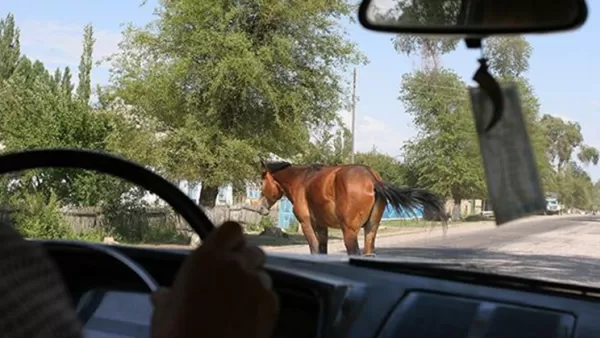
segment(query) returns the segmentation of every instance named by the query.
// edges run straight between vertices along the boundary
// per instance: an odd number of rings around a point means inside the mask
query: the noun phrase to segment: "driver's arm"
[[[77,318],[76,312],[70,301],[71,299],[57,267],[41,247],[33,242],[23,239],[11,226],[4,222],[0,222],[0,337],[29,338],[78,338],[83,337],[81,325]]]

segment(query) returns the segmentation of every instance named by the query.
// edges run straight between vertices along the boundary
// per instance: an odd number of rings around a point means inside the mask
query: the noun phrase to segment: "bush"
[[[289,233],[298,233],[299,231],[300,225],[298,221],[297,220],[293,220],[289,225],[287,229],[284,230]]]
[[[60,210],[56,195],[52,193],[48,199],[40,193],[19,193],[11,198],[11,206],[14,211],[13,220],[15,227],[24,237],[42,239],[76,239],[77,236],[65,220]]]
[[[254,224],[247,224],[245,227],[245,231],[250,232],[260,232],[264,230],[266,228],[270,228],[275,227],[275,225],[273,221],[270,216],[266,216],[261,218],[261,219],[258,223]]]
[[[153,217],[147,212],[152,209],[145,203],[134,200],[129,202],[115,201],[103,207],[104,221],[104,226],[115,238],[119,242],[134,244],[144,243],[149,244],[189,244],[190,238],[178,231],[178,217],[176,211],[166,207],[160,217]]]

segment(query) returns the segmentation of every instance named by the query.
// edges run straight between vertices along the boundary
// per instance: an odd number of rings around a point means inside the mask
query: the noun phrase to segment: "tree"
[[[524,76],[529,67],[529,59],[533,49],[524,37],[496,37],[487,40],[485,47],[486,55],[489,59],[490,71],[502,82],[513,82],[518,86],[524,114],[532,145],[536,154],[537,164],[545,191],[558,192],[563,203],[572,206],[576,205],[582,208],[589,206],[591,198],[591,179],[579,165],[573,162],[573,154],[577,153],[577,158],[584,164],[597,164],[599,156],[598,149],[585,145],[579,124],[546,114],[541,117],[539,111],[539,103],[533,89]]]
[[[580,149],[577,157],[581,163],[588,165],[590,164],[597,165],[598,163],[600,158],[600,154],[597,148],[592,147],[584,144],[580,144],[579,147]]]
[[[451,69],[434,69],[418,70],[417,72],[403,75],[400,99],[403,101],[407,113],[411,115],[418,132],[416,138],[408,142],[404,147],[406,163],[415,171],[417,186],[428,188],[442,196],[452,197],[458,207],[462,199],[479,197],[484,198],[486,191],[478,146],[470,107],[466,94],[466,84]],[[458,217],[459,210],[455,210],[453,217]]]
[[[352,148],[352,138],[351,131],[343,125],[339,120],[335,128],[331,128],[327,125],[312,131],[311,136],[312,140],[307,146],[307,150],[299,156],[298,161],[304,163],[317,163],[331,165],[337,165],[350,163]]]
[[[14,16],[9,13],[6,18],[0,21],[0,55],[3,55],[0,59],[0,82],[9,78],[15,70],[20,57],[20,33],[15,24]]]
[[[534,90],[525,75],[529,67],[529,59],[533,51],[532,47],[524,37],[519,36],[517,37],[496,37],[485,40],[484,48],[485,54],[489,61],[489,67],[490,71],[500,83],[512,83],[517,86],[521,101],[521,105],[522,111],[528,132],[532,148],[536,157],[536,161],[542,184],[546,191],[554,189],[554,172],[547,156],[547,151],[549,139],[545,130],[541,127],[540,104]]]
[[[309,131],[332,122],[345,102],[346,86],[339,73],[349,66],[365,61],[354,44],[346,40],[337,18],[353,15],[353,7],[344,1],[325,2],[312,0],[297,3],[292,7],[277,1],[252,1],[229,3],[218,1],[159,1],[156,22],[144,28],[128,27],[118,54],[112,57],[112,88],[106,92],[124,99],[126,103],[138,107],[141,113],[158,120],[165,134],[165,144],[170,154],[164,165],[170,178],[204,181],[199,204],[209,207],[213,206],[219,185],[254,178],[257,174],[257,154],[271,152],[283,157],[291,157],[306,150],[309,142]]]
[[[574,207],[582,209],[587,209],[592,207],[593,203],[594,194],[593,190],[594,188],[592,180],[582,167],[574,162],[570,162],[565,165],[563,178],[560,182],[560,199],[563,204],[569,207]]]
[[[85,27],[82,61],[79,68],[80,78],[77,90],[79,100],[73,100],[73,86],[69,68],[55,70],[51,75],[40,60],[32,61],[25,56],[14,57],[14,49],[0,47],[0,60],[14,60],[15,64],[4,63],[6,78],[1,79],[0,83],[5,95],[0,95],[0,133],[4,147],[11,151],[39,148],[58,147],[72,147],[124,153],[122,149],[136,149],[140,154],[144,152],[130,144],[120,144],[120,149],[116,148],[117,131],[124,129],[125,124],[121,122],[119,130],[114,122],[115,118],[105,113],[94,111],[88,105],[89,94],[91,90],[89,79],[92,62],[91,57],[94,40],[91,26]],[[58,203],[74,205],[101,205],[110,200],[114,200],[130,187],[121,181],[106,176],[80,170],[64,169],[36,170],[22,173],[20,177],[20,189],[28,193],[47,197],[56,196]],[[18,30],[15,25],[13,16],[9,14],[3,22],[10,22],[10,25],[2,24],[3,36],[10,35],[14,37],[8,44],[18,47]],[[4,27],[9,27],[14,33],[9,34]],[[133,135],[129,134],[129,139],[134,141]],[[155,143],[149,142],[149,147]]]
[[[138,113],[137,108],[122,104],[117,100],[107,100],[107,95],[100,93],[100,104],[93,108],[88,104],[92,92],[90,82],[94,39],[92,26],[87,25],[84,30],[83,53],[79,67],[79,83],[74,91],[70,68],[57,69],[50,73],[41,61],[30,59],[19,52],[18,29],[10,13],[5,20],[0,21],[0,83],[0,140],[7,151],[54,147],[66,147],[90,149],[123,155],[135,161],[141,162],[157,170],[161,170],[164,137],[159,132],[162,126],[156,119]],[[145,191],[125,181],[108,176],[81,170],[54,168],[27,171],[0,177],[0,204],[17,209],[14,219],[19,230],[32,236],[47,238],[73,238],[76,234],[64,224],[60,208],[67,206],[100,206],[105,216],[105,225],[114,228],[111,232],[123,239],[133,240],[119,222],[112,221],[117,214],[129,213],[145,204],[141,197]]]
[[[552,174],[553,180],[549,188],[558,193],[563,203],[569,206],[576,206],[581,208],[590,207],[594,201],[593,187],[592,182],[587,173],[578,164],[574,162],[574,154],[577,153],[576,157],[582,164],[587,165],[591,164],[597,165],[599,157],[598,149],[585,144],[580,125],[576,122],[566,121],[561,118],[548,115],[543,115],[540,125],[547,137],[547,144],[546,155],[553,169]]]
[[[556,117],[546,114],[541,118],[541,124],[548,136],[548,140],[547,155],[551,163],[555,164],[555,170],[562,173],[564,166],[570,161],[574,151],[583,141],[583,137],[581,133],[581,127],[577,122],[565,121],[561,117]]]
[[[590,208],[595,211],[600,210],[600,180],[594,183],[592,187],[592,199]]]
[[[77,91],[78,99],[87,104],[89,101],[91,94],[91,74],[93,62],[93,47],[95,40],[93,37],[93,28],[91,24],[84,27],[84,36],[83,51],[79,66],[79,79]]]
[[[398,186],[405,185],[405,169],[401,162],[389,155],[377,151],[375,146],[370,152],[358,153],[355,156],[355,163],[366,165],[372,168],[380,174],[383,180]]]
[[[530,43],[522,36],[516,37],[494,37],[485,40],[484,45],[485,54],[489,61],[489,67],[492,73],[504,79],[516,79],[521,77],[529,68],[529,62],[533,49]]]

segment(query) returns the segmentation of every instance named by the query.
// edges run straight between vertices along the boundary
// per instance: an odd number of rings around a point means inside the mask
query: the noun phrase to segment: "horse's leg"
[[[298,205],[297,207],[295,202],[294,207],[294,213],[297,219],[300,224],[301,228],[309,247],[310,253],[314,254],[318,253],[319,249],[319,243],[312,225],[310,214],[307,206],[303,207],[300,206],[301,203],[297,203]]]
[[[342,231],[343,239],[348,255],[360,255],[360,248],[358,242],[358,233],[360,229],[360,225],[353,226],[355,224],[342,223],[341,227]]]
[[[364,256],[375,256],[375,241],[377,232],[381,222],[382,216],[385,210],[385,201],[376,200],[375,204],[372,209],[368,219],[364,226]]]
[[[318,253],[321,254],[327,254],[328,252],[328,227],[324,225],[320,224],[315,224],[314,228],[318,242]]]
[[[319,249],[319,244],[318,239],[313,228],[312,223],[309,218],[308,220],[303,220],[301,221],[299,220],[303,233],[308,244],[309,248],[311,254],[315,254],[318,253]]]

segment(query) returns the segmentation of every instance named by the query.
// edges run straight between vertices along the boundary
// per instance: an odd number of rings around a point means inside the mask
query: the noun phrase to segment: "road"
[[[439,226],[431,231],[424,230],[414,233],[410,233],[382,236],[377,239],[376,252],[378,256],[388,256],[413,260],[432,259],[456,263],[470,263],[480,268],[498,273],[515,275],[589,285],[600,286],[600,217],[592,216],[570,215],[566,216],[536,216],[498,227],[490,223],[484,223],[456,226],[449,229],[447,239],[442,238]],[[306,245],[274,248],[265,248],[266,251],[281,252],[309,253]],[[339,241],[330,241],[329,252],[333,254],[345,254],[343,244]]]

